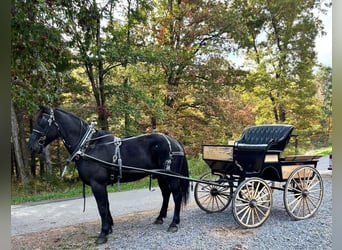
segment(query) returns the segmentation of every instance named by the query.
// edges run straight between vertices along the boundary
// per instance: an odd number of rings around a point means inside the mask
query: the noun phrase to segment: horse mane
[[[87,122],[81,118],[72,113],[67,111],[60,108],[56,108],[54,109],[60,112],[70,116],[77,120],[80,120],[82,123],[87,124]]]

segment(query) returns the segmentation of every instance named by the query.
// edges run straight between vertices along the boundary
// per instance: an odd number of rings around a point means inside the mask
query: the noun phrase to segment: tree
[[[11,69],[12,83],[11,92],[12,98],[11,111],[13,152],[18,164],[22,167],[28,167],[28,152],[26,143],[27,131],[25,128],[30,128],[28,120],[32,120],[32,115],[36,112],[38,103],[49,104],[53,106],[59,103],[63,86],[62,81],[68,77],[66,73],[68,68],[69,53],[62,39],[60,31],[52,24],[53,17],[52,13],[47,2],[38,0],[36,1],[12,1],[11,18],[11,26],[12,54]],[[25,170],[19,170],[24,174]],[[16,120],[21,122],[16,124]],[[22,159],[22,165],[19,159]]]
[[[236,70],[227,59],[226,55],[230,50],[230,45],[226,43],[230,38],[230,34],[234,27],[235,22],[231,22],[231,13],[227,4],[221,1],[173,1],[160,1],[152,15],[149,24],[153,32],[149,43],[155,44],[155,52],[163,59],[160,63],[163,74],[164,92],[164,108],[166,116],[159,129],[178,136],[185,144],[197,146],[200,141],[206,137],[208,130],[221,127],[224,120],[217,112],[221,119],[213,119],[212,109],[218,111],[216,98],[221,97],[225,99],[229,92],[229,88],[239,82],[238,77],[244,74],[241,70]]]
[[[115,92],[108,81],[109,76],[111,71],[120,66],[126,67],[130,63],[134,63],[139,60],[134,50],[134,41],[131,36],[133,26],[142,21],[149,8],[149,1],[134,1],[128,0],[125,14],[121,19],[115,15],[115,7],[121,12],[126,8],[119,5],[116,0],[111,0],[100,2],[94,0],[80,1],[65,1],[61,0],[56,5],[56,12],[60,14],[57,26],[64,31],[69,41],[69,45],[73,50],[75,55],[74,60],[80,65],[84,67],[95,99],[99,125],[103,130],[108,130],[108,119],[110,115],[110,110],[108,107],[107,96]],[[129,78],[125,77],[121,84],[127,87]],[[126,114],[126,119],[125,123],[129,126],[128,114]],[[126,22],[126,26],[121,24]]]
[[[324,145],[331,144],[332,128],[332,68],[320,65],[316,73],[316,78],[318,90],[319,90],[317,94],[320,101],[322,114],[321,120],[321,124],[322,130],[318,136],[319,142]]]
[[[236,10],[236,15],[241,17],[241,24],[233,35],[235,40],[241,48],[245,49],[249,64],[245,65],[251,70],[245,83],[258,100],[258,104],[255,109],[257,113],[257,123],[269,122],[284,123],[294,123],[307,137],[312,130],[317,130],[319,127],[318,123],[320,112],[317,106],[315,96],[317,89],[314,82],[313,68],[316,64],[315,40],[316,36],[323,31],[322,23],[314,12],[318,10],[323,1],[308,1],[302,0],[280,1],[271,1],[257,0],[253,1],[237,0],[232,3],[232,8]]]

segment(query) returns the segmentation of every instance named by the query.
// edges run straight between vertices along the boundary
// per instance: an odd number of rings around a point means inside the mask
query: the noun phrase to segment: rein
[[[125,169],[134,171],[137,173],[145,173],[158,175],[172,177],[185,180],[192,181],[205,184],[213,185],[227,188],[227,187],[231,186],[228,184],[221,184],[219,183],[196,179],[187,177],[175,172],[171,170],[159,169],[149,169],[151,170],[146,169],[142,169],[137,167],[122,165],[122,168]],[[90,159],[104,164],[103,167],[110,170],[114,170],[118,168],[120,166],[117,164],[108,162],[84,153],[82,153],[81,157],[85,157]]]

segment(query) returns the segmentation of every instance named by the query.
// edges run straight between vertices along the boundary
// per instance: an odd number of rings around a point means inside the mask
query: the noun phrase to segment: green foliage
[[[69,62],[70,54],[62,37],[61,31],[50,24],[50,19],[53,14],[50,10],[48,4],[44,1],[31,2],[21,1],[13,1],[12,10],[12,51],[12,65],[11,69],[12,79],[12,88],[11,95],[16,107],[30,113],[35,113],[38,103],[54,104],[60,102],[60,96],[63,91],[64,80],[67,80],[68,74],[61,74],[70,68]]]
[[[65,108],[88,121],[98,119],[98,127],[106,129],[118,136],[128,136],[155,131],[168,133],[181,141],[184,145],[191,162],[200,154],[202,143],[224,144],[237,138],[246,126],[264,123],[289,123],[295,125],[300,142],[300,153],[316,145],[329,145],[331,141],[331,69],[320,68],[316,71],[314,44],[316,36],[323,33],[322,23],[313,12],[325,10],[324,1],[308,1],[300,0],[282,1],[248,0],[220,1],[166,1],[132,0],[126,1],[108,0],[101,3],[92,0],[80,1],[22,1],[12,0],[12,99],[27,120],[35,111],[39,103]],[[243,67],[237,66],[230,59],[235,53],[245,56]],[[53,156],[57,147],[52,147]],[[201,162],[199,169],[205,169]]]

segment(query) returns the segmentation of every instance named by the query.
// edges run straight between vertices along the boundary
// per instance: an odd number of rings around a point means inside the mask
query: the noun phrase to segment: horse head
[[[55,120],[54,111],[52,108],[50,109],[40,105],[40,109],[37,116],[37,120],[33,128],[31,135],[29,139],[29,146],[30,150],[34,153],[41,153],[44,147],[45,147],[53,141],[59,137],[59,132],[58,125]]]

